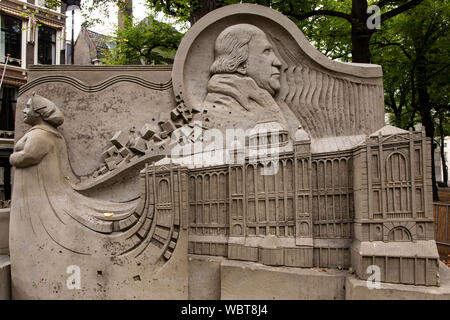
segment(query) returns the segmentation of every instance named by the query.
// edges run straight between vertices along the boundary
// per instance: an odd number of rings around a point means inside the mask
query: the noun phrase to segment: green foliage
[[[153,10],[157,12],[162,12],[167,15],[176,18],[180,22],[189,22],[191,17],[191,13],[202,8],[202,1],[196,0],[191,1],[185,0],[147,0],[147,4],[148,8]],[[230,4],[240,3],[241,1],[236,0],[215,0],[216,9]],[[243,2],[256,2],[254,1],[242,1]]]
[[[83,0],[81,2],[81,13],[83,17],[83,25],[89,28],[97,24],[102,24],[104,19],[110,19],[111,8],[119,8],[125,12],[127,8],[127,3],[121,0],[91,0],[87,1]]]
[[[106,57],[102,60],[106,64],[158,64],[171,63],[181,40],[182,34],[176,30],[170,25],[156,20],[151,14],[145,19],[138,23],[133,23],[131,18],[126,18],[124,22],[124,27],[118,27],[112,40],[114,47],[104,53]]]
[[[347,62],[351,62],[352,41],[351,40],[351,25],[349,21],[340,17],[324,15],[319,15],[304,19],[298,19],[299,15],[316,10],[327,10],[345,13],[349,14],[351,12],[352,0],[346,0],[341,1],[325,0],[313,1],[309,0],[307,1],[280,1],[274,8],[286,15],[294,22],[295,22],[308,39],[316,48],[327,56],[332,59],[336,59]]]
[[[391,121],[394,125],[404,128],[408,128],[421,121],[423,107],[431,109],[434,116],[441,109],[447,107],[449,99],[448,58],[448,34],[443,31],[446,25],[448,31],[449,0],[424,0],[424,2],[399,14],[382,20],[381,30],[374,30],[370,37],[371,62],[383,66],[386,109],[391,115]],[[162,12],[184,22],[189,21],[193,12],[202,6],[213,3],[217,7],[238,3],[255,3],[268,6],[281,12],[295,22],[316,48],[332,59],[348,62],[352,61],[352,28],[362,21],[356,21],[352,11],[353,0],[336,1],[332,0],[249,0],[245,1],[227,0],[197,0],[193,1],[181,0],[146,0],[147,7],[155,12]],[[138,61],[144,55],[136,49],[144,41],[130,29],[129,35],[124,31],[117,35],[118,50],[125,43],[129,49],[120,49],[121,53],[110,57],[109,63],[124,63],[128,61]],[[426,89],[431,98],[430,106],[425,107],[419,103],[418,92],[418,77],[417,72],[418,54],[427,69]],[[390,12],[416,0],[367,0],[368,5],[380,5],[382,15]],[[108,3],[120,4],[122,0],[93,0],[94,6],[104,6]],[[148,61],[158,61],[149,56]],[[128,43],[119,39],[128,39]],[[317,14],[307,15],[314,12]]]
[[[394,125],[407,129],[418,122],[422,122],[423,113],[428,111],[436,122],[438,113],[448,121],[448,112],[442,112],[450,109],[450,82],[449,72],[450,64],[448,58],[450,54],[450,38],[449,34],[450,0],[426,0],[422,5],[415,8],[406,13],[384,23],[381,30],[374,36],[371,47],[374,63],[381,64],[384,72],[384,80],[386,111],[392,114],[391,119]],[[426,106],[420,103],[418,91],[419,87],[424,85],[430,99]],[[418,69],[421,64],[422,68]]]
[[[60,5],[61,7],[61,1],[59,0],[46,0],[45,3],[46,7],[50,9],[55,9],[59,7]]]

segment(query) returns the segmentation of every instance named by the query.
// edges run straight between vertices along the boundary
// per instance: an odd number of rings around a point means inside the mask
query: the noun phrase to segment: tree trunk
[[[374,31],[367,28],[367,20],[369,16],[367,13],[367,6],[368,8],[367,0],[352,0],[352,9],[351,13],[352,17],[356,20],[352,24],[351,36],[352,42],[352,62],[357,63],[370,63],[371,58],[370,47],[370,39]]]
[[[217,8],[216,1],[217,0],[198,0],[198,5],[196,5],[193,9],[190,14],[190,19],[189,19],[191,26],[195,24],[198,20],[208,13],[212,11]]]
[[[441,144],[440,147],[440,152],[442,165],[443,171],[443,182],[445,187],[448,187],[448,169],[446,164],[445,153],[445,143],[444,128],[443,124],[444,118],[443,114],[441,111],[439,118],[439,127]]]
[[[394,91],[389,91],[388,93],[390,101],[385,101],[385,105],[389,105],[394,115],[394,125],[398,127],[401,127],[401,114],[402,108],[398,106],[396,101],[395,98]]]
[[[420,55],[417,59],[416,78],[417,76],[417,88],[419,104],[419,108],[422,120],[422,123],[425,127],[426,132],[426,136],[430,138],[432,145],[431,149],[432,175],[432,179],[433,201],[439,201],[438,194],[435,172],[435,165],[434,148],[435,150],[434,136],[435,130],[431,112],[431,107],[430,98],[427,89],[427,62],[424,56]]]
[[[118,25],[122,27],[123,29],[125,26],[125,19],[130,17],[132,16],[132,12],[133,0],[120,0],[118,4]]]

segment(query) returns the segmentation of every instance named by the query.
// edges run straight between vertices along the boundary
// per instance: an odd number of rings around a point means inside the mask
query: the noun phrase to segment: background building
[[[75,48],[74,64],[81,65],[97,65],[101,64],[100,59],[104,58],[104,54],[105,50],[109,50],[109,46],[113,45],[107,36],[89,30],[83,25],[74,46]],[[71,57],[70,56],[71,52],[68,52],[67,61],[70,61]]]

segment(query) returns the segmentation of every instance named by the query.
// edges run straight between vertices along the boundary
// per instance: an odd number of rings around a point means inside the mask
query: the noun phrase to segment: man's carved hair
[[[215,44],[215,60],[210,68],[211,75],[222,73],[235,73],[240,65],[247,62],[249,51],[249,47],[248,45],[251,40],[258,32],[263,32],[258,28],[249,24],[238,24],[229,27],[222,31],[217,38]]]

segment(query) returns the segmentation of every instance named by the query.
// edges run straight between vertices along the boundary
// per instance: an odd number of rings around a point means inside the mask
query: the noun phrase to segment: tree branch
[[[303,14],[288,14],[298,20],[303,20],[309,18],[313,16],[328,16],[339,17],[345,19],[351,23],[356,22],[356,18],[355,20],[351,15],[341,12],[330,10],[316,10]]]
[[[381,9],[388,4],[392,3],[393,2],[397,0],[380,0],[376,5]]]
[[[448,111],[449,105],[441,104],[434,104],[434,109],[438,112],[440,112],[442,110],[446,111],[447,109]]]
[[[386,43],[380,42],[375,42],[370,44],[374,45],[378,45],[381,47],[393,46],[397,46],[401,49],[404,54],[408,59],[409,60],[411,60],[411,55],[406,51],[401,43],[399,43],[391,42],[385,39],[387,41]]]
[[[380,19],[381,19],[381,23],[388,19],[389,19],[420,4],[424,0],[412,0],[392,10],[385,13],[381,14]],[[381,2],[387,2],[382,0],[381,0]]]
[[[448,64],[446,65],[440,69],[436,71],[430,75],[429,74],[428,79],[430,79],[435,76],[449,67],[450,67],[450,64]]]
[[[389,96],[391,104],[390,105],[396,116],[396,118],[400,116],[399,113],[399,109],[395,100],[395,96],[393,91],[389,91]]]
[[[417,111],[415,108],[414,108],[411,114],[410,119],[408,126],[408,128],[412,128],[414,125],[414,121],[415,115]]]

